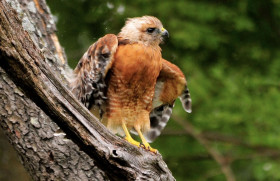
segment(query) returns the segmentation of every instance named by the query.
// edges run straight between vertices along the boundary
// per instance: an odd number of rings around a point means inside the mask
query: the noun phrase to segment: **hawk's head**
[[[125,25],[121,30],[121,31],[118,35],[118,36],[129,40],[131,44],[132,43],[142,43],[146,45],[151,45],[153,46],[158,45],[162,42],[163,38],[163,36],[169,36],[168,31],[164,29],[162,24],[158,18],[151,16],[144,16],[142,17],[130,18],[126,21]]]

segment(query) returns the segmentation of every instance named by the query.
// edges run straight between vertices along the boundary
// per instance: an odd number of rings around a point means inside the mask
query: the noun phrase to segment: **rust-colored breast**
[[[115,55],[115,60],[111,70],[111,74],[109,79],[108,96],[109,105],[108,114],[121,110],[123,116],[127,118],[131,117],[131,113],[133,112],[137,114],[138,111],[144,110],[151,111],[152,101],[153,96],[156,82],[157,78],[162,67],[161,58],[161,52],[159,47],[149,47],[139,44],[128,44],[119,46]]]

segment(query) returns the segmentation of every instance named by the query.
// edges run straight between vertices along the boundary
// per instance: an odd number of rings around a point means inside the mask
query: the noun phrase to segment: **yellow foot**
[[[140,142],[135,141],[132,137],[127,137],[126,135],[125,140],[126,140],[130,143],[138,147],[140,147]]]
[[[144,149],[154,153],[157,154],[158,152],[157,150],[151,147],[148,143],[146,144],[141,143],[136,141],[131,137],[125,137],[125,140],[132,144],[132,145],[136,145],[135,146],[144,148]]]
[[[141,147],[147,150],[156,154],[159,152],[157,150],[152,148],[145,139],[140,130],[141,129],[136,129],[143,143],[140,143],[134,140],[129,133],[129,132],[124,122],[122,123],[122,127],[124,131],[126,136],[125,139],[126,140],[133,145],[138,146],[136,147]]]
[[[140,146],[141,147],[147,150],[156,154],[158,153],[158,150],[153,148],[147,143],[145,144],[141,143]]]

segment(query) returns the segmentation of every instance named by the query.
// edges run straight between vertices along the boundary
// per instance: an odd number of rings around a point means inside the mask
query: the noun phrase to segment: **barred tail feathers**
[[[148,132],[144,133],[144,137],[146,138],[147,142],[153,142],[161,133],[161,132],[165,127],[167,123],[171,116],[174,105],[172,105],[166,104],[154,109],[150,114],[150,129]]]
[[[187,84],[185,88],[185,89],[181,95],[179,97],[183,107],[186,112],[191,113],[192,111],[192,107],[191,102],[192,102],[189,90],[187,86]]]

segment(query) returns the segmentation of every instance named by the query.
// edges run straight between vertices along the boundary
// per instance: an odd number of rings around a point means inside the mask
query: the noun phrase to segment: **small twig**
[[[212,141],[219,142],[228,143],[233,145],[236,146],[240,146],[244,147],[248,149],[254,150],[255,153],[253,155],[243,156],[236,157],[227,159],[227,160],[231,162],[235,160],[245,159],[249,159],[255,156],[258,157],[268,157],[279,158],[280,156],[280,150],[277,148],[265,145],[258,145],[248,143],[240,139],[226,135],[220,133],[212,132],[201,132],[203,133],[198,133],[199,135],[209,142],[214,142]],[[163,131],[162,135],[183,135],[190,134],[183,130],[175,130],[167,129]]]
[[[213,169],[209,171],[208,172],[197,179],[199,181],[204,181],[219,175],[222,174],[220,169]]]
[[[228,181],[234,181],[236,180],[234,175],[230,167],[230,166],[224,157],[220,154],[218,150],[214,149],[205,138],[198,133],[196,131],[193,125],[187,121],[185,120],[183,120],[179,117],[175,115],[172,117],[174,120],[175,121],[182,126],[187,133],[197,140],[200,144],[204,146],[205,148],[213,158],[219,165],[221,168],[221,169],[227,180]]]

